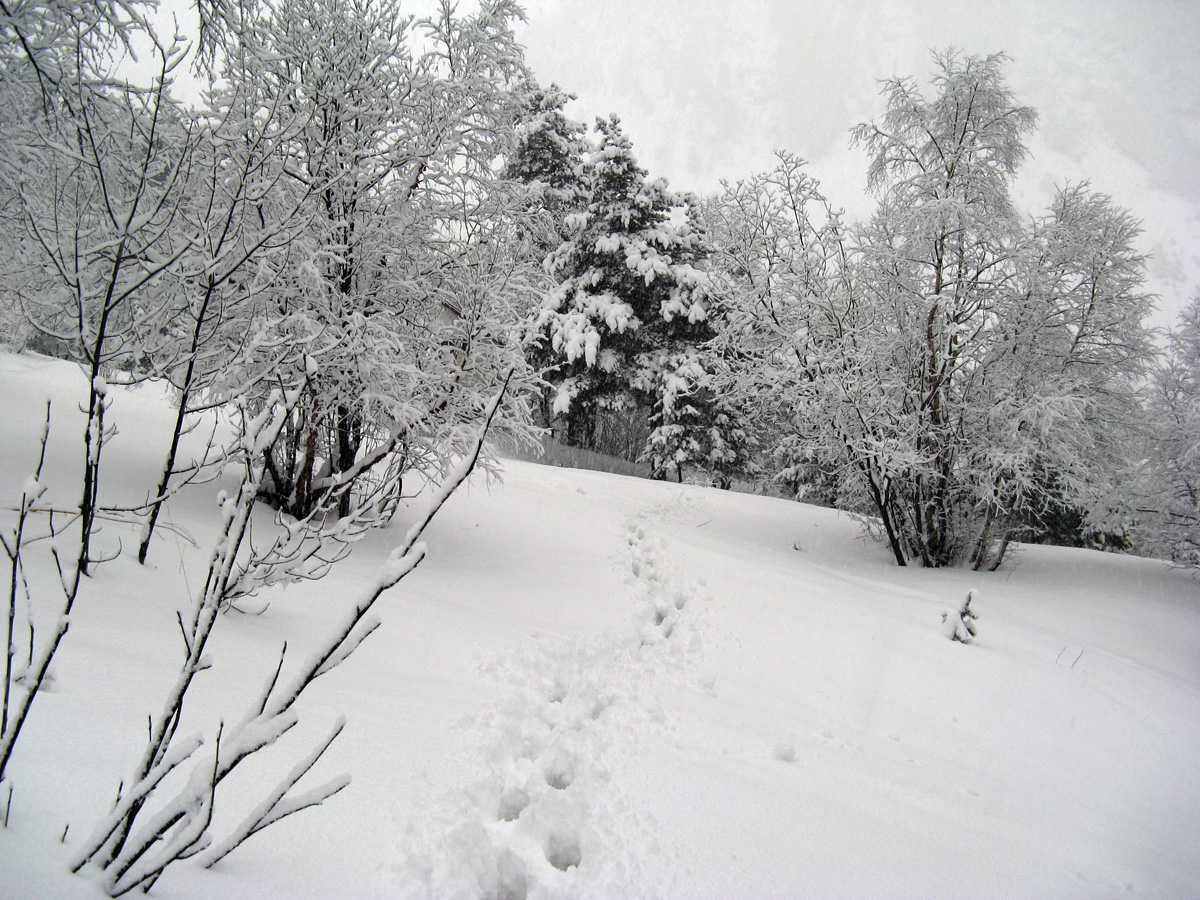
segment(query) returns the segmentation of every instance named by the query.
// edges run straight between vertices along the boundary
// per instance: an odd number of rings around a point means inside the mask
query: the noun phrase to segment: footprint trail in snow
[[[621,787],[620,770],[629,749],[638,747],[648,733],[661,732],[667,717],[656,693],[685,674],[695,661],[702,644],[697,624],[703,608],[698,587],[681,586],[667,563],[667,546],[652,533],[669,510],[654,509],[632,520],[624,527],[630,552],[627,584],[634,594],[634,626],[621,633],[536,648],[484,666],[484,674],[507,686],[500,709],[484,714],[468,726],[468,741],[478,749],[469,767],[479,777],[434,802],[434,811],[415,810],[404,845],[407,858],[396,879],[410,897],[516,900],[670,895],[669,866],[660,858],[652,818]]]

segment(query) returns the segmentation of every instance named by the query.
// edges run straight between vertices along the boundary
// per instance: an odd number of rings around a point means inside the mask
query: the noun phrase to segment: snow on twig
[[[314,789],[289,795],[292,788],[319,760],[345,725],[340,718],[331,733],[281,779],[272,791],[230,835],[213,848],[209,829],[217,786],[244,760],[273,743],[298,723],[294,704],[314,680],[343,662],[381,623],[372,610],[380,595],[414,570],[427,553],[419,538],[452,493],[466,480],[479,458],[486,435],[508,388],[511,371],[484,413],[484,420],[472,445],[431,498],[428,509],[384,562],[376,579],[327,640],[304,663],[282,690],[277,689],[287,646],[245,718],[226,735],[222,726],[210,763],[198,764],[181,791],[134,831],[134,820],[164,774],[195,752],[199,737],[170,747],[174,710],[179,710],[216,611],[211,592],[200,600],[190,634],[189,659],[171,700],[152,733],[149,772],[132,786],[92,835],[75,861],[73,872],[94,861],[106,874],[105,886],[112,896],[150,887],[170,864],[208,850],[205,865],[213,865],[252,835],[291,814],[320,804],[350,784],[348,775],[339,776]],[[245,519],[244,501],[225,510],[227,539]],[[228,563],[230,550],[236,551],[236,541],[228,541],[212,558],[217,571]],[[251,425],[247,438],[260,431]]]
[[[313,767],[345,727],[345,717],[340,716],[328,737],[303,759],[298,762],[276,787],[246,818],[227,838],[210,849],[201,863],[206,868],[213,866],[252,835],[291,814],[321,803],[350,784],[350,776],[344,775],[338,776],[320,787],[288,798],[287,794],[296,783]]]

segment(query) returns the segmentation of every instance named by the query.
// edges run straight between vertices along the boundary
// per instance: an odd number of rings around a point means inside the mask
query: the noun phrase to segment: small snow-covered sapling
[[[971,590],[967,594],[960,608],[956,611],[947,611],[942,613],[943,632],[949,639],[963,643],[970,643],[977,633],[976,623],[977,615],[970,607],[971,602],[975,595],[975,591]]]

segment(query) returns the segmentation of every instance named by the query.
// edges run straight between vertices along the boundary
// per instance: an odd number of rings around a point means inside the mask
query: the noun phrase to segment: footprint
[[[504,792],[500,800],[498,812],[498,821],[515,822],[529,804],[530,800],[529,796],[525,791],[518,788],[512,788]]]
[[[796,749],[794,744],[790,741],[779,741],[774,745],[772,755],[778,761],[790,763],[796,761]]]
[[[569,691],[560,678],[556,677],[551,681],[545,682],[546,696],[549,703],[562,703]]]
[[[524,861],[510,850],[505,850],[497,860],[497,873],[496,896],[497,900],[527,900],[529,891],[528,878]]]
[[[563,749],[555,749],[549,753],[548,757],[544,760],[542,766],[547,785],[557,790],[564,790],[574,782],[576,775],[576,767],[573,755]]]
[[[582,858],[578,840],[575,837],[557,832],[552,832],[548,838],[545,850],[547,861],[557,869],[564,872],[573,867],[578,867]]]

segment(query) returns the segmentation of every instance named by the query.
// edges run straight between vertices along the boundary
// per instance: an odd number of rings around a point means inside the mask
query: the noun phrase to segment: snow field
[[[635,616],[630,625],[587,640],[562,641],[495,658],[481,666],[481,674],[506,686],[499,708],[482,713],[465,727],[466,744],[480,748],[471,767],[484,773],[465,789],[428,801],[441,821],[432,830],[423,815],[405,837],[407,859],[397,872],[403,894],[414,897],[563,898],[624,896],[633,884],[643,897],[674,896],[663,883],[670,868],[654,864],[659,853],[653,815],[629,796],[614,773],[648,733],[661,733],[668,715],[657,694],[664,684],[687,675],[689,660],[697,655],[702,642],[690,618],[700,604],[698,587],[681,584],[668,563],[666,544],[652,535],[655,510],[632,517],[624,526],[629,558],[625,585],[634,597]]]
[[[1200,587],[1193,577],[1153,561],[1056,548],[1024,547],[997,573],[901,570],[844,515],[780,500],[506,461],[502,483],[475,476],[424,535],[430,557],[378,606],[384,624],[345,665],[321,679],[299,705],[300,725],[229,784],[213,827],[218,841],[342,714],[348,727],[300,790],[347,773],[353,782],[329,802],[270,827],[210,871],[186,864],[167,873],[151,895],[172,898],[628,898],[1006,898],[1193,900],[1200,889]],[[126,556],[99,568],[78,605],[48,692],[38,700],[14,759],[11,827],[0,831],[0,899],[96,900],[96,885],[67,873],[65,860],[108,805],[135,757],[181,652],[175,615],[196,583],[214,532],[218,484],[193,486],[170,501],[171,531],[155,542],[146,568]],[[238,721],[286,642],[294,666],[363,589],[422,508],[417,497],[388,528],[366,536],[328,579],[265,592],[252,615],[223,616],[179,733],[212,736],[219,721]],[[72,504],[82,379],[73,367],[29,357],[0,356],[0,399],[7,413],[0,448],[0,506],[10,506],[31,470],[47,394],[56,397],[48,485],[56,505]],[[102,487],[109,503],[133,499],[162,452],[163,396],[112,385],[114,438]],[[945,639],[940,617],[974,587],[979,637],[969,646]],[[136,525],[104,521],[103,547],[133,546]],[[35,567],[35,598],[53,597]],[[254,526],[266,536],[274,526],[266,510]]]

